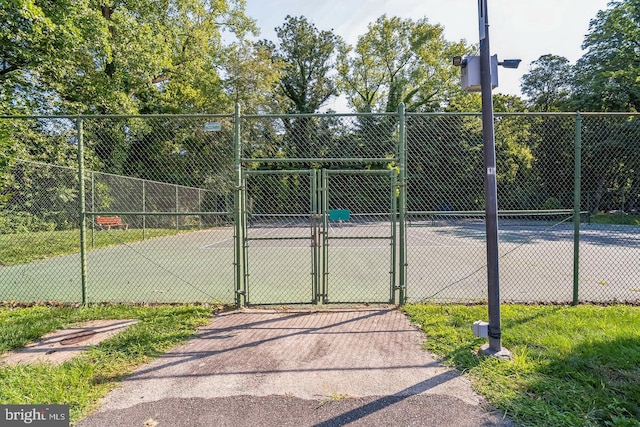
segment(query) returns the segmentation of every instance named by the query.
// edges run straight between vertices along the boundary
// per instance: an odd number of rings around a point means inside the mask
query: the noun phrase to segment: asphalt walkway
[[[219,314],[189,342],[172,350],[153,362],[141,367],[104,399],[99,411],[78,423],[78,427],[121,426],[179,427],[217,426],[420,426],[511,426],[511,422],[485,404],[482,398],[472,391],[469,381],[454,370],[444,367],[420,348],[425,336],[408,321],[407,317],[394,308],[315,311],[277,310],[243,310]]]

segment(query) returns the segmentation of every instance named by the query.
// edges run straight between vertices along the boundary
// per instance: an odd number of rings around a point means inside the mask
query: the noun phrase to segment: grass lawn
[[[616,213],[607,213],[601,212],[599,213],[590,215],[590,219],[591,223],[606,224],[629,225],[640,225],[640,215],[636,214]]]
[[[198,306],[170,306],[148,307],[118,306],[91,306],[78,308],[38,306],[18,309],[0,308],[0,353],[22,346],[51,331],[79,322],[96,319],[117,319],[136,318],[140,321],[117,336],[104,342],[79,356],[59,366],[51,366],[43,364],[12,367],[0,366],[0,404],[36,404],[49,403],[70,405],[70,416],[72,423],[76,422],[95,407],[99,398],[107,394],[126,375],[142,364],[155,358],[170,348],[185,341],[195,333],[197,327],[206,324],[212,315],[212,309]]]
[[[521,426],[640,426],[640,308],[627,306],[580,306],[576,307],[507,305],[502,307],[503,345],[513,353],[513,362],[477,356],[477,350],[486,340],[474,337],[470,329],[473,321],[486,318],[487,306],[437,305],[406,305],[404,310],[427,334],[426,349],[441,356],[444,361],[470,377],[476,390]],[[114,338],[107,340],[80,356],[59,366],[38,365],[0,368],[0,404],[24,404],[53,403],[70,405],[72,423],[76,422],[95,408],[99,398],[107,394],[127,374],[193,335],[198,326],[206,324],[212,315],[211,308],[185,305],[148,307],[115,306],[0,308],[0,353],[22,346],[53,330],[84,320],[138,318],[139,322]]]
[[[26,263],[46,258],[80,252],[80,242],[79,229],[66,231],[36,232],[12,234],[0,234],[0,266],[6,266]],[[116,244],[129,243],[143,240],[142,229],[98,231],[94,232],[94,248],[100,248]],[[176,229],[145,229],[145,239],[176,234]],[[87,231],[87,249],[91,251],[91,231]]]
[[[501,343],[513,354],[513,361],[502,361],[494,358],[477,356],[477,349],[487,341],[474,336],[471,330],[472,322],[487,318],[487,306],[435,305],[407,305],[405,310],[412,320],[421,327],[427,336],[426,349],[442,357],[445,362],[470,376],[476,390],[520,425],[529,426],[640,426],[640,308],[627,306],[576,306],[528,306],[506,305],[502,307],[501,316],[503,338]]]

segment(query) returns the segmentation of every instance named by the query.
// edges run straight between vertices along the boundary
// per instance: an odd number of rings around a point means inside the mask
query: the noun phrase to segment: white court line
[[[215,242],[201,247],[201,249],[218,249],[212,247],[221,243],[229,241],[232,241],[236,238],[234,236],[221,240]],[[278,229],[274,228],[273,230],[267,231],[263,234],[259,234],[256,236],[251,236],[254,237],[264,237],[277,231]]]
[[[479,243],[474,245],[464,244],[466,245],[457,245],[445,244],[435,240],[420,236],[426,233],[407,233],[407,240],[412,239],[420,240],[433,244],[430,246],[449,247],[472,247],[485,246]],[[455,241],[460,240],[466,240],[473,237],[469,236],[468,238],[459,238],[445,237],[446,239]],[[409,243],[408,246],[412,246]]]

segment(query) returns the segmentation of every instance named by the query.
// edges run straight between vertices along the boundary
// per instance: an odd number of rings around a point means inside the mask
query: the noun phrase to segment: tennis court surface
[[[251,305],[289,304],[311,304],[321,299],[326,303],[389,303],[401,269],[398,254],[401,246],[389,223],[372,221],[367,223],[330,223],[322,245],[317,244],[317,235],[310,226],[286,224],[248,227],[247,237],[241,244],[245,269],[242,279],[247,303]],[[92,302],[211,302],[234,303],[235,295],[237,249],[232,226],[222,226],[132,243],[121,243],[115,237],[112,246],[89,251],[87,255],[87,301]],[[482,221],[441,221],[410,221],[406,235],[406,266],[407,301],[474,302],[486,299],[486,248]],[[501,296],[504,302],[571,302],[574,290],[574,244],[573,223],[541,221],[513,224],[503,220],[499,233]],[[640,255],[640,227],[599,224],[581,224],[579,276],[580,301],[639,301],[640,271],[637,266]],[[0,292],[3,300],[28,301],[42,300],[81,301],[80,254],[72,254],[24,264],[0,267]]]

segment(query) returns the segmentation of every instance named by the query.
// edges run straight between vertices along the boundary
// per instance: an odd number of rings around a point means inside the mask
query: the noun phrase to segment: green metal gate
[[[322,301],[326,303],[367,302],[394,302],[397,233],[396,172],[392,170],[322,170],[322,208],[321,213],[323,221],[322,268]]]
[[[306,169],[302,170],[256,170],[243,172],[242,259],[244,278],[238,289],[247,305],[314,303],[393,303],[396,299],[397,195],[396,170],[358,170]]]

